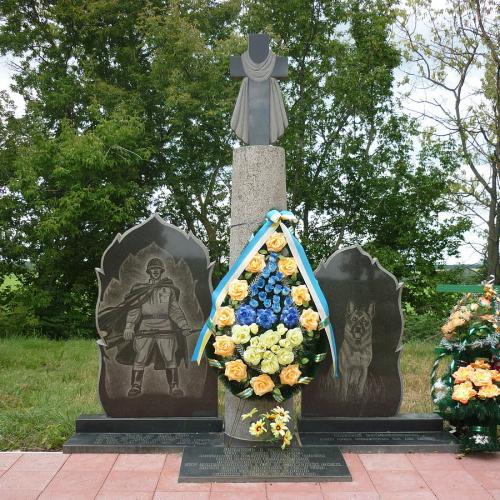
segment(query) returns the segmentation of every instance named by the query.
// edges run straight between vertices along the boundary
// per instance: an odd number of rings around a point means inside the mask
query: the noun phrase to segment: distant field
[[[54,341],[32,338],[0,338],[0,450],[52,450],[61,449],[63,443],[74,431],[75,418],[82,413],[102,413],[96,394],[98,367],[97,350],[95,341],[83,340]],[[403,351],[401,366],[404,380],[404,398],[401,412],[432,412],[432,407],[429,394],[429,374],[433,360],[433,343],[413,342],[406,345]]]

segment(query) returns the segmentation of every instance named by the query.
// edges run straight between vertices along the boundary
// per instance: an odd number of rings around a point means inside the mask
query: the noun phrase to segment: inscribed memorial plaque
[[[180,471],[179,482],[259,482],[270,481],[274,482],[321,481],[352,481],[351,476],[340,450],[336,447],[306,447],[290,448],[283,452],[280,448],[246,447],[218,448],[210,447],[198,447],[184,449]]]

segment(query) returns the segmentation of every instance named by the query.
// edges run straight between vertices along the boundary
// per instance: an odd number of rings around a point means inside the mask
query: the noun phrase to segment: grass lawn
[[[34,338],[0,338],[0,450],[44,450],[61,449],[63,443],[74,431],[75,418],[82,413],[102,413],[97,394],[98,359],[95,341],[86,340],[53,341]],[[429,392],[429,375],[433,360],[433,342],[413,342],[406,345],[403,351],[401,366],[404,380],[404,397],[401,412],[432,412],[432,407]]]

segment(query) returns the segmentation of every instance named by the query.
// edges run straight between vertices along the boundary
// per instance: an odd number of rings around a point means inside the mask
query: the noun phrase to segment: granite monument
[[[330,356],[323,364],[317,377],[302,393],[302,417],[380,417],[397,415],[402,396],[402,385],[399,363],[403,322],[401,308],[402,285],[374,259],[357,245],[336,252],[316,270],[316,276],[329,304],[331,318],[337,342],[340,377],[332,377],[331,369],[332,365]]]
[[[117,236],[102,256],[101,268],[96,270],[99,283],[99,294],[96,310],[96,324],[101,339],[99,343],[101,358],[99,393],[102,405],[109,417],[152,417],[217,416],[216,379],[204,360],[200,366],[190,362],[190,356],[198,333],[209,313],[212,288],[211,281],[211,268],[207,250],[197,238],[165,222],[157,215],[153,215],[144,222]]]

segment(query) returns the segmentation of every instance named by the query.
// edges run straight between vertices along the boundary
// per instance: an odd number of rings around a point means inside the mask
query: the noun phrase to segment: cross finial
[[[269,47],[269,35],[262,33],[251,33],[249,37],[248,50],[241,56],[232,56],[230,63],[230,75],[234,78],[243,78],[243,80],[231,121],[231,127],[242,141],[251,145],[266,145],[274,143],[283,133],[288,123],[280,89],[276,80],[287,78],[288,74],[288,61],[286,57],[276,56]]]

